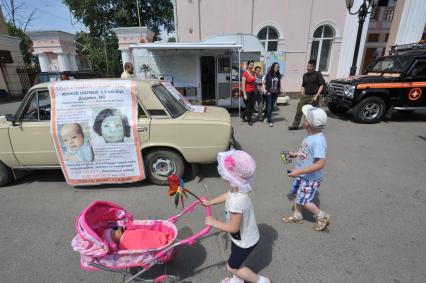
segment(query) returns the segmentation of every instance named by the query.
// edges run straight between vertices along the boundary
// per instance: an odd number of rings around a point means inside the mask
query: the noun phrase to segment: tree
[[[62,0],[69,7],[75,18],[84,24],[90,31],[84,35],[79,34],[81,42],[77,41],[86,46],[87,44],[87,54],[90,59],[95,70],[103,73],[107,72],[110,75],[117,75],[121,70],[120,60],[121,58],[118,50],[117,37],[110,30],[115,27],[138,26],[137,6],[135,1],[138,1],[142,27],[146,26],[155,33],[154,40],[160,39],[159,38],[161,28],[167,32],[174,32],[173,11],[173,6],[170,0],[124,0],[119,1],[115,0]]]
[[[2,0],[2,7],[5,12],[6,20],[6,24],[8,31],[8,35],[17,37],[21,39],[20,47],[25,65],[29,68],[33,68],[37,66],[38,62],[35,56],[31,53],[32,46],[32,42],[30,38],[25,34],[26,30],[29,25],[35,18],[35,10],[32,10],[29,14],[25,15],[23,10],[25,3],[12,0]]]
[[[121,70],[120,61],[120,52],[118,49],[118,40],[115,35],[111,35],[104,40],[100,41],[93,37],[88,33],[80,32],[75,35],[76,37],[76,41],[77,53],[88,57],[92,64],[92,67],[94,71],[102,74],[106,74],[110,76],[118,76]]]
[[[142,26],[146,26],[154,32],[157,37],[159,36],[161,27],[168,32],[174,31],[173,12],[173,6],[170,0],[123,0],[119,1],[115,0],[63,0],[73,13],[75,18],[79,20],[88,27],[92,36],[96,37],[100,37],[110,33],[112,28],[122,26],[138,26],[137,8],[136,1],[138,1],[140,10],[141,20]]]
[[[38,64],[36,58],[32,53],[32,42],[31,40],[25,33],[22,29],[15,27],[11,21],[9,21],[5,24],[7,25],[9,35],[17,37],[21,39],[20,47],[25,65],[29,68],[33,68],[37,66]]]
[[[2,0],[3,7],[9,22],[12,26],[14,30],[21,30],[25,33],[28,26],[35,18],[35,14],[36,10],[34,8],[28,15],[24,15],[23,11],[21,10],[23,9],[25,4],[24,2],[20,2],[13,0]]]

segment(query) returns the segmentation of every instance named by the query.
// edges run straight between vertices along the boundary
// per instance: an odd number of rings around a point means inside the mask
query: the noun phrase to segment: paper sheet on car
[[[49,90],[52,102],[51,125],[51,133],[64,175],[68,184],[73,185],[92,185],[110,183],[134,182],[145,178],[140,147],[137,125],[138,109],[136,95],[136,82],[124,80],[89,80],[73,81],[59,81],[50,85]]]
[[[181,101],[187,110],[191,111],[192,112],[204,112],[206,111],[206,107],[201,105],[192,105],[187,98],[183,96],[180,92],[176,90],[170,82],[162,82],[162,84],[173,96],[173,97],[179,101]]]

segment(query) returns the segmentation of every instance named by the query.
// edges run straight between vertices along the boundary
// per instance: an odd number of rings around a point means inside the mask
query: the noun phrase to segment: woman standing
[[[255,84],[256,76],[253,69],[254,69],[254,61],[250,59],[247,63],[247,68],[245,72],[243,74],[242,80],[244,100],[246,107],[244,111],[241,115],[241,117],[244,121],[248,121],[248,125],[252,126],[252,114],[254,109],[254,105],[256,97],[256,91]]]
[[[279,64],[275,61],[271,66],[271,67],[268,73],[267,73],[263,82],[263,85],[266,96],[267,103],[266,110],[266,117],[264,122],[267,122],[270,127],[273,127],[272,118],[272,111],[281,89],[281,75],[279,71]]]

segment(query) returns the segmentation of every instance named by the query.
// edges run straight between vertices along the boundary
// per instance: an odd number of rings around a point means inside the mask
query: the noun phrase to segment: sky
[[[27,18],[30,13],[35,10],[34,19],[27,28],[27,31],[56,30],[59,30],[74,34],[75,33],[82,30],[86,30],[84,25],[77,22],[70,12],[67,6],[61,2],[63,0],[15,0],[16,5],[24,3],[23,7],[18,11],[23,18]],[[8,15],[3,7],[3,13],[6,19]]]

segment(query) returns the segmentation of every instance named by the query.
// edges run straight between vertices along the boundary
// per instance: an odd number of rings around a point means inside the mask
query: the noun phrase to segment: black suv
[[[395,46],[391,50],[389,56],[379,57],[369,64],[364,75],[333,80],[328,83],[324,98],[331,112],[338,115],[346,112],[351,109],[354,121],[361,123],[374,123],[380,121],[385,115],[390,117],[393,109],[401,112],[408,113],[422,109],[426,109],[426,42]]]

